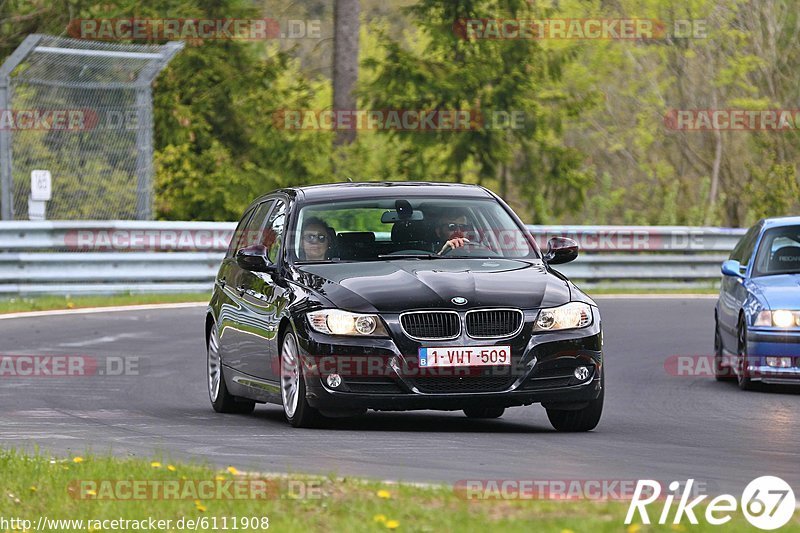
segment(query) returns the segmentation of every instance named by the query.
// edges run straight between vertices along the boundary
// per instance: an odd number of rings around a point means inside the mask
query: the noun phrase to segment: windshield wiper
[[[377,259],[439,259],[445,257],[436,254],[429,253],[425,254],[379,254]]]

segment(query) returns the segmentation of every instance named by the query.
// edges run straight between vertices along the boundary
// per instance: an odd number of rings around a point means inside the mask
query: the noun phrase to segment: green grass
[[[624,526],[627,503],[621,502],[520,500],[510,501],[467,500],[447,486],[422,487],[404,484],[389,484],[350,478],[297,476],[271,479],[283,481],[268,499],[136,499],[116,500],[100,499],[104,492],[79,488],[82,480],[183,480],[246,479],[247,474],[169,461],[163,458],[149,460],[116,458],[85,455],[79,463],[72,458],[54,460],[45,455],[0,450],[0,517],[29,519],[36,523],[40,516],[56,519],[170,519],[206,519],[210,524],[197,530],[209,530],[215,516],[219,526],[223,517],[268,517],[271,531],[305,532],[310,531],[384,531],[388,530],[425,532],[454,531],[533,531],[574,532],[717,531],[717,527],[701,523],[697,527],[687,523],[676,526]],[[747,531],[752,530],[738,511],[732,521],[724,526],[725,531]],[[800,531],[800,517],[798,513],[782,531]],[[316,497],[305,497],[299,483],[313,486]],[[651,511],[651,518],[657,518],[661,505]],[[260,531],[256,528],[245,528],[238,531]]]
[[[210,300],[210,293],[193,293],[149,294],[137,294],[66,296],[52,295],[0,297],[0,314],[17,312],[80,308],[127,305],[167,303],[196,302],[202,302]],[[605,295],[630,294],[643,295],[652,294],[656,295],[683,294],[718,294],[720,289],[626,289],[610,287],[599,287],[585,290],[588,294],[600,296]]]
[[[6,313],[32,311],[81,308],[110,306],[167,303],[198,302],[210,300],[210,292],[199,293],[133,294],[68,296],[56,295],[0,297],[0,313]]]

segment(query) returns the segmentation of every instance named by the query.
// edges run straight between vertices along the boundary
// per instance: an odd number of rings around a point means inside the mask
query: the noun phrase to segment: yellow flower
[[[560,532],[563,533],[574,533],[574,531],[570,529],[564,529]]]
[[[91,496],[96,496],[96,491],[90,489],[86,491],[86,495]]]
[[[672,530],[679,531],[686,531],[686,527],[681,524],[673,524],[670,526]]]
[[[397,529],[399,526],[399,522],[396,520],[387,520],[385,524],[385,526],[389,529]]]
[[[174,472],[176,471],[176,467],[172,465],[168,465],[166,469],[172,472]]]
[[[382,514],[378,514],[373,517],[373,521],[377,523],[385,523],[387,519],[388,518],[384,515]]]
[[[388,490],[383,489],[379,490],[376,493],[379,498],[385,499],[389,499],[391,498],[391,494]]]
[[[28,489],[32,492],[36,492],[38,490],[36,486],[32,486]]]
[[[226,478],[222,476],[218,475],[219,476],[215,476],[215,480],[218,481],[225,481]]]
[[[233,475],[238,475],[239,473],[239,472],[235,467],[231,466],[230,465],[227,469],[228,472]]]
[[[207,509],[201,502],[200,500],[195,500],[194,502],[197,510],[201,512],[205,512]]]
[[[81,463],[85,460],[82,457],[78,456],[77,456],[73,458],[73,462],[76,463]]]
[[[159,462],[151,462],[151,467],[154,468],[161,468],[162,466],[163,465]]]
[[[637,533],[641,528],[639,524],[630,524],[627,529],[627,533]]]

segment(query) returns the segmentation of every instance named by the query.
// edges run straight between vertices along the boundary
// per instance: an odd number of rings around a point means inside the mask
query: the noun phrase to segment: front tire
[[[253,412],[255,408],[255,402],[250,400],[234,396],[229,393],[225,382],[224,373],[219,349],[220,345],[216,325],[212,324],[207,343],[207,369],[209,398],[214,410],[219,413],[227,413],[248,414]]]
[[[286,420],[292,427],[312,427],[318,423],[321,417],[318,411],[309,405],[306,398],[306,387],[297,342],[293,333],[289,332],[284,337],[282,344],[280,356],[281,380],[281,396]]]
[[[740,320],[738,331],[738,340],[737,379],[738,385],[741,390],[752,390],[755,388],[755,384],[747,374],[749,373],[748,367],[747,340],[747,331],[745,322],[743,316]]]
[[[599,396],[595,399],[590,401],[586,407],[576,410],[568,410],[546,409],[548,418],[552,426],[559,432],[585,432],[593,430],[598,424],[601,417],[603,408],[605,387],[604,382],[604,376],[601,379],[601,390]]]
[[[718,325],[715,321],[714,342],[714,376],[717,381],[731,381],[735,379],[732,375],[732,369],[728,366],[722,365],[724,357],[722,340]]]

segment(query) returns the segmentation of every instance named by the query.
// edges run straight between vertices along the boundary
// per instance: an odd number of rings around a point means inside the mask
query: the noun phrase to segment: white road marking
[[[65,309],[41,311],[36,311],[12,313],[0,314],[0,320],[20,318],[30,318],[68,315],[89,314],[145,310],[176,309],[182,308],[203,307],[209,305],[205,302],[187,302],[183,303],[151,304],[122,306],[116,306],[89,308],[73,309]]]
[[[139,332],[137,333],[124,333],[113,336],[106,336],[77,342],[63,343],[59,343],[58,346],[63,347],[82,347],[107,343],[112,343],[125,338],[137,338],[141,336],[147,336],[148,332]]]

